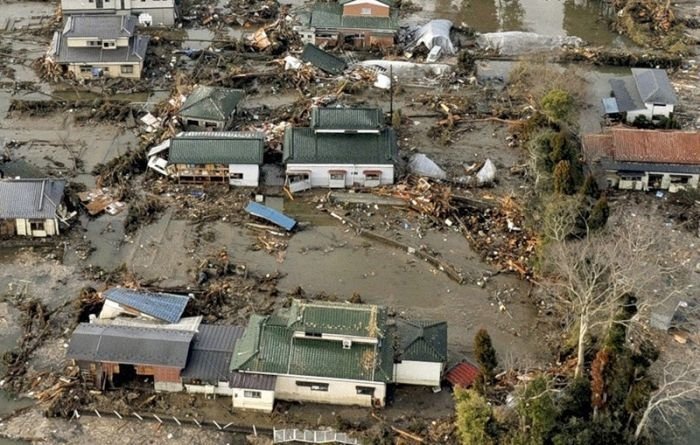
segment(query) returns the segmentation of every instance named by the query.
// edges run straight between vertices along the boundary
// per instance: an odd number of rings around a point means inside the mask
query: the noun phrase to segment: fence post
[[[144,419],[137,413],[135,412],[132,414],[139,419],[141,421]]]
[[[101,418],[102,417],[98,410],[96,409],[94,409],[94,411],[99,418]]]
[[[181,426],[181,422],[174,416],[172,416],[173,420],[179,425],[177,426]]]
[[[122,416],[115,410],[113,412],[121,421],[122,417]]]
[[[153,416],[158,422],[162,424],[163,422],[157,415],[153,414]]]

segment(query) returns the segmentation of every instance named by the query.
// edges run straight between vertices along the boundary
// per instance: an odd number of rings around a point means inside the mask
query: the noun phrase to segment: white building
[[[307,128],[288,128],[285,133],[283,160],[286,165],[286,183],[291,191],[295,192],[315,187],[333,188],[360,187],[372,187],[394,183],[394,169],[397,158],[397,145],[394,131],[390,128],[383,128],[384,115],[380,109],[372,108],[313,108],[312,113],[311,126]]]
[[[63,203],[65,180],[45,179],[16,179],[0,180],[0,236],[10,236],[14,235],[36,237],[43,237],[59,235],[59,222],[67,219],[66,210]]]
[[[610,79],[610,84],[612,88],[612,97],[603,99],[605,113],[609,115],[623,115],[628,122],[633,123],[638,117],[643,116],[647,121],[657,120],[663,117],[667,119],[671,116],[678,101],[671,84],[665,71],[660,69],[638,68],[632,68],[632,76],[621,78]]]
[[[175,0],[61,0],[61,7],[64,15],[101,14],[133,15],[138,16],[140,21],[146,25],[165,26],[174,25],[176,14]]]
[[[270,411],[276,399],[373,407],[383,407],[387,401],[387,386],[394,383],[438,386],[446,358],[447,327],[445,323],[399,321],[388,318],[386,309],[381,306],[294,301],[290,308],[270,316],[252,316],[244,334],[237,342],[233,352],[231,385],[240,400],[234,399],[234,406]],[[255,381],[254,376],[268,376],[265,380]],[[245,388],[236,387],[245,381]]]
[[[173,178],[182,183],[222,183],[234,186],[257,187],[260,179],[260,167],[263,162],[265,139],[263,133],[245,132],[184,132],[150,150],[148,166],[159,173]],[[167,150],[167,160],[162,154]]]
[[[67,16],[62,32],[55,32],[48,54],[55,62],[63,66],[78,79],[89,79],[101,77],[120,77],[137,79],[141,77],[149,40],[148,36],[137,36],[136,31],[136,19],[132,16],[103,15]]]
[[[667,131],[615,128],[606,133],[585,135],[582,140],[584,156],[593,169],[603,176],[610,187],[634,190],[667,190],[672,193],[687,188],[697,188],[700,180],[700,132]]]

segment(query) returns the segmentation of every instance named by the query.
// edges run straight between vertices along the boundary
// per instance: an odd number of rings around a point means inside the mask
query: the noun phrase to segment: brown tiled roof
[[[454,366],[445,374],[444,379],[454,386],[459,386],[463,388],[467,388],[471,387],[480,375],[480,371],[478,367],[466,361],[462,361]]]
[[[700,132],[666,131],[626,129],[612,129],[609,133],[585,135],[582,140],[585,159],[592,161],[604,157],[610,158],[616,161],[631,162],[684,164],[700,165]]]

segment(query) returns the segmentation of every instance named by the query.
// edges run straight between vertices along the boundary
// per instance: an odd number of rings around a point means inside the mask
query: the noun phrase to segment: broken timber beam
[[[360,224],[348,218],[339,215],[333,212],[329,212],[331,216],[345,224],[353,228],[362,236],[405,251],[418,257],[429,263],[447,275],[451,279],[459,284],[463,284],[465,280],[461,273],[452,266],[437,258],[418,248],[412,247],[397,241],[363,228]]]

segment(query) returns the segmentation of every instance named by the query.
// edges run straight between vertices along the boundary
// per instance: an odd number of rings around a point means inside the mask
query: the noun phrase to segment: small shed
[[[65,208],[63,204],[65,181],[45,178],[43,179],[13,179],[0,181],[0,236],[9,236],[13,235],[37,237],[55,236],[59,234],[59,221],[65,217]]]
[[[106,300],[98,318],[105,319],[112,319],[123,315],[161,321],[165,323],[178,323],[189,301],[189,297],[175,294],[151,292],[125,288],[117,287],[102,292],[102,297]]]
[[[271,412],[274,406],[275,396],[275,389],[277,377],[275,375],[247,373],[243,372],[235,371],[231,372],[229,385],[233,394],[233,409],[242,409]]]
[[[396,323],[398,340],[398,354],[394,368],[394,382],[401,384],[419,385],[439,387],[443,370],[447,359],[447,322],[417,321],[397,319]]]
[[[245,96],[244,90],[205,86],[201,86],[196,87],[186,99],[180,110],[179,115],[183,123],[187,127],[197,127],[210,130],[217,130],[221,131],[229,128],[241,102]]]
[[[470,388],[477,380],[481,374],[478,367],[467,361],[461,361],[449,369],[445,375],[444,380],[454,387],[458,386],[464,388]]]

